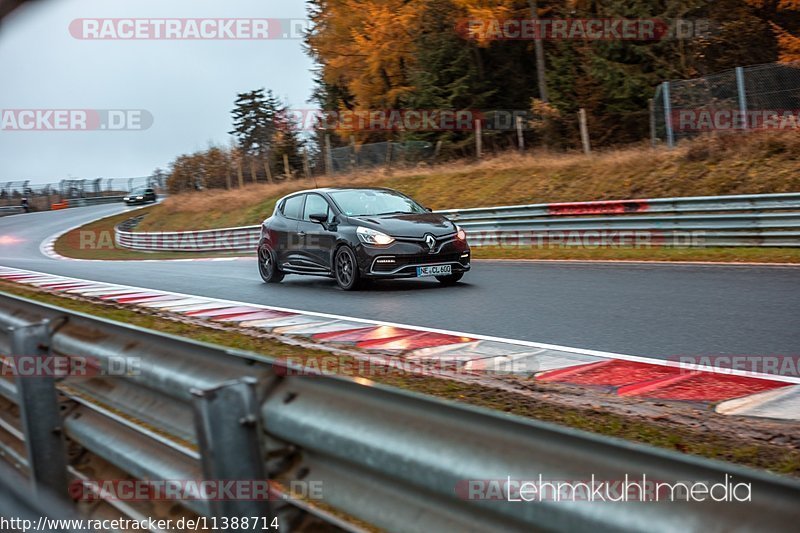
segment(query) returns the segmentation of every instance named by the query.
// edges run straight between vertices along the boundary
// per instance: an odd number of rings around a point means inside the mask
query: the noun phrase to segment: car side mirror
[[[325,213],[314,213],[309,215],[309,219],[313,221],[321,224],[325,224],[326,223],[328,219],[328,215]]]
[[[430,207],[425,207],[425,210],[428,212],[433,212],[433,209],[429,208]]]

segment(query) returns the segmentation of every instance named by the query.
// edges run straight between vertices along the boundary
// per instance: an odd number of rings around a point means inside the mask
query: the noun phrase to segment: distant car
[[[263,222],[258,246],[259,272],[266,284],[280,282],[286,274],[300,274],[333,277],[344,291],[356,289],[364,279],[410,278],[432,276],[445,285],[456,284],[470,268],[470,250],[464,230],[443,216],[429,211],[410,198],[396,191],[380,188],[323,188],[294,193],[279,200],[272,216]]]
[[[157,202],[157,196],[153,188],[138,188],[125,195],[123,199],[125,203],[129,205],[138,204],[142,204],[150,202]]]

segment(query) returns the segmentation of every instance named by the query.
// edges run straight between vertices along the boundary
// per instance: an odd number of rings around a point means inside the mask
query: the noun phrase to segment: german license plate
[[[447,275],[452,274],[452,265],[434,265],[432,266],[425,266],[417,267],[417,277]]]

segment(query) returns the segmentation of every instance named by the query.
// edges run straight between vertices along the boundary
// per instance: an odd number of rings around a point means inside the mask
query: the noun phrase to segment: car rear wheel
[[[347,291],[358,289],[360,281],[360,275],[355,254],[348,246],[342,246],[337,252],[335,258],[335,269],[336,281],[340,288]]]
[[[278,269],[273,251],[268,247],[260,247],[258,254],[259,273],[264,283],[278,283],[283,280],[285,274]]]
[[[436,278],[442,285],[446,286],[450,286],[455,284],[463,278],[463,273],[457,273],[444,276],[436,276]]]

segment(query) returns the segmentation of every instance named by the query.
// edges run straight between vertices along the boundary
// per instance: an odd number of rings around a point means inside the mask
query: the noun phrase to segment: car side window
[[[295,219],[300,219],[302,213],[303,203],[306,195],[298,195],[285,199],[282,212],[286,218]]]
[[[327,201],[321,196],[317,194],[308,194],[306,200],[303,219],[305,221],[311,221],[310,216],[312,214],[322,213],[327,214],[329,221],[330,219],[330,207]]]

